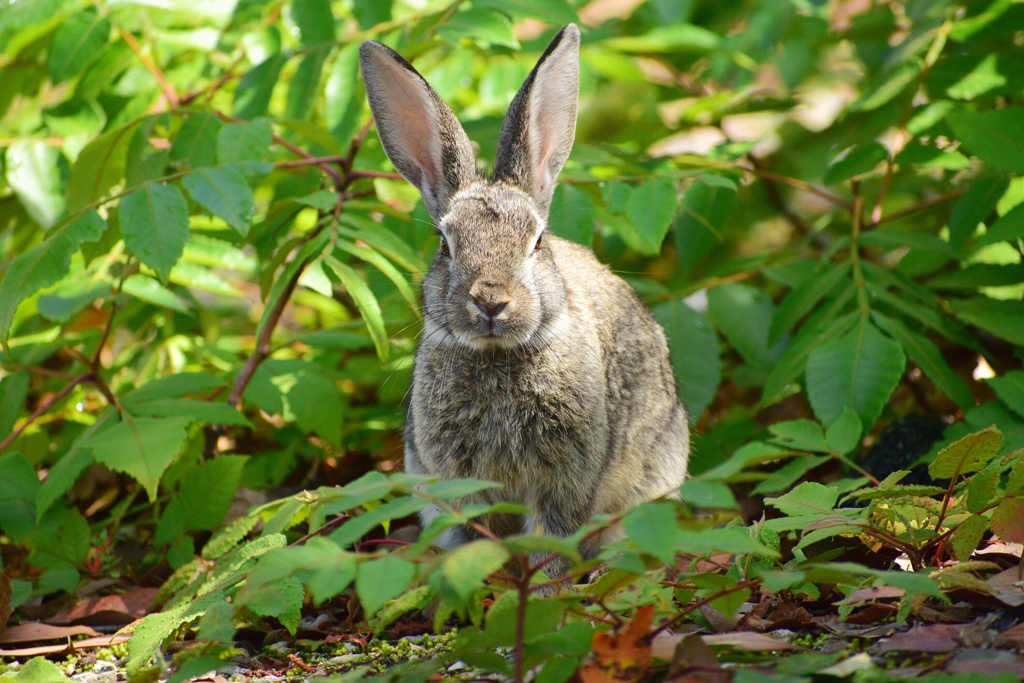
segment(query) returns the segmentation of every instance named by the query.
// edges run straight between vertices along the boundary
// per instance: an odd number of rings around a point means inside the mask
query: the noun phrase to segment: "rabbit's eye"
[[[440,238],[440,250],[445,257],[450,256],[450,248],[448,244],[447,239],[442,235]]]
[[[543,235],[538,236],[538,237],[533,250],[535,252],[539,251],[542,247]]]

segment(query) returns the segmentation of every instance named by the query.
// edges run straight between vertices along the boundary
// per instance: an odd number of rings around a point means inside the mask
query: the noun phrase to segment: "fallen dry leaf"
[[[959,647],[958,638],[963,627],[959,625],[941,624],[932,624],[923,626],[916,626],[905,632],[896,634],[883,643],[879,644],[879,652],[903,651],[909,652],[948,653]]]
[[[56,626],[34,622],[11,627],[0,639],[0,643],[6,644],[19,643],[28,643],[60,639],[78,635],[98,636],[102,634],[87,626]]]
[[[1018,607],[1024,604],[1024,589],[1018,580],[1018,567],[1011,567],[989,578],[986,580],[991,590],[992,595],[1008,606]]]
[[[705,635],[699,636],[706,645],[727,646],[750,652],[765,652],[799,650],[799,646],[758,633],[747,631],[738,631],[733,633]],[[652,656],[663,661],[673,661],[677,645],[685,638],[692,634],[672,634],[662,633],[655,637],[652,643]]]
[[[67,651],[100,648],[108,647],[112,645],[126,642],[132,637],[128,634],[116,634],[109,636],[100,636],[72,642],[69,638],[63,643],[16,649],[0,649],[0,658],[7,657],[30,657],[61,653]]]
[[[61,625],[81,624],[95,626],[123,626],[150,613],[154,597],[158,590],[154,588],[139,588],[120,594],[106,596],[78,603],[73,607],[46,620],[50,623]]]
[[[617,633],[601,632],[595,634],[593,640],[593,656],[578,672],[583,683],[632,683],[642,679],[650,667],[652,646],[647,640],[649,635],[654,609],[652,604],[640,608],[634,618],[619,629]]]
[[[691,669],[698,669],[704,671],[722,669],[712,648],[704,642],[698,634],[691,634],[681,639],[676,645],[667,678],[672,679],[683,675]]]
[[[993,642],[993,646],[1001,648],[1008,648],[1024,650],[1024,623],[1015,626],[999,634]]]

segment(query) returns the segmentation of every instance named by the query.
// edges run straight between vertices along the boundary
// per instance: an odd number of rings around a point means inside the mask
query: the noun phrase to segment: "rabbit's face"
[[[451,336],[458,343],[477,349],[543,344],[565,318],[565,293],[563,279],[554,264],[547,240],[546,225],[531,199],[519,190],[501,183],[479,182],[455,195],[446,214],[438,223],[441,243],[431,270],[424,283],[424,306],[428,335]]]

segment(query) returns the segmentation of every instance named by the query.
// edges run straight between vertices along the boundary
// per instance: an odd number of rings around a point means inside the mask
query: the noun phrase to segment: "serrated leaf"
[[[475,7],[470,9],[458,12],[453,15],[436,29],[438,36],[451,43],[456,44],[464,37],[490,44],[518,49],[520,45],[513,32],[512,22],[502,13],[489,9]]]
[[[0,681],[7,683],[69,683],[73,680],[66,676],[60,667],[42,657],[34,657],[26,662],[24,666],[17,670],[7,672],[0,676]]]
[[[971,555],[978,547],[985,532],[988,528],[988,518],[983,515],[971,515],[957,526],[953,531],[948,543],[953,547],[953,557],[962,562],[971,559]]]
[[[61,24],[56,33],[48,54],[47,67],[54,83],[58,83],[81,73],[100,57],[106,48],[111,28],[111,21],[95,8],[89,7],[66,18]]]
[[[991,529],[1001,540],[1007,543],[1024,543],[1024,498],[1005,498],[999,505],[993,513],[990,522]]]
[[[889,150],[879,143],[873,141],[852,147],[831,162],[824,176],[823,182],[827,185],[835,185],[846,181],[854,177],[869,173],[881,163],[889,158]]]
[[[356,130],[362,110],[363,103],[358,95],[361,81],[358,77],[359,65],[358,54],[359,42],[353,42],[341,48],[330,69],[324,91],[324,108],[323,113],[324,121],[334,138],[343,145],[348,144]]]
[[[0,441],[6,438],[12,431],[17,418],[23,407],[28,393],[30,382],[30,376],[28,372],[21,370],[10,374],[0,379]]]
[[[395,555],[387,555],[382,558],[361,563],[357,569],[355,583],[357,592],[366,617],[368,618],[374,615],[389,601],[403,593],[416,575],[416,565]]]
[[[332,42],[335,38],[335,22],[329,0],[295,0],[291,5],[291,17],[299,29],[302,43],[304,45],[309,46]]]
[[[679,206],[674,228],[674,239],[682,270],[688,272],[698,265],[715,247],[724,241],[723,232],[726,222],[736,206],[737,188],[731,180],[719,176],[706,175],[697,177],[687,190]]]
[[[1020,346],[1024,346],[1024,302],[1013,300],[998,300],[983,296],[967,299],[950,299],[948,305],[958,317],[966,323],[980,327],[1003,339]]]
[[[194,421],[209,424],[234,425],[251,427],[249,420],[235,408],[225,403],[187,399],[157,399],[146,401],[136,401],[126,407],[132,415],[144,417],[188,417]]]
[[[626,214],[632,228],[630,245],[642,254],[652,256],[659,254],[662,244],[674,217],[676,208],[676,192],[675,183],[669,178],[650,178],[641,184],[632,188],[625,208]]]
[[[675,298],[653,308],[651,313],[664,330],[668,344],[670,360],[676,377],[677,390],[692,423],[698,419],[713,399],[721,380],[721,362],[718,338],[709,322],[704,316],[690,308],[683,300]]]
[[[287,119],[300,121],[308,118],[313,106],[315,98],[318,92],[323,67],[330,49],[329,44],[320,47],[311,49],[300,61],[298,67],[288,82],[288,90],[285,113]]]
[[[846,261],[840,264],[826,264],[796,287],[780,302],[773,315],[767,340],[767,344],[774,346],[788,332],[826,296],[830,293],[835,286],[846,278],[850,269],[850,263]]]
[[[1020,449],[1009,455],[1016,458],[1016,461],[1011,468],[1007,478],[1006,493],[1013,493],[1024,490],[1024,449]]]
[[[239,118],[250,120],[266,114],[274,88],[277,83],[282,69],[290,56],[288,53],[278,53],[270,56],[260,63],[251,68],[240,80],[234,92],[233,115]]]
[[[974,475],[970,480],[967,491],[967,509],[972,513],[979,513],[985,510],[998,493],[1001,470],[998,461],[990,464],[984,469]]]
[[[480,539],[460,546],[446,554],[442,560],[440,570],[456,593],[464,600],[468,600],[473,593],[477,591],[487,577],[499,570],[510,557],[508,550],[498,543],[487,539]]]
[[[189,236],[188,206],[180,191],[176,187],[148,181],[144,186],[121,199],[120,210],[121,231],[128,249],[146,265],[156,271],[162,283],[167,284],[172,268],[181,256]]]
[[[997,203],[1009,186],[1009,179],[1001,176],[984,175],[975,180],[963,195],[954,203],[948,220],[950,243],[953,247],[960,247],[973,235],[978,225],[994,211]]]
[[[664,563],[671,563],[678,549],[682,548],[680,541],[681,535],[675,505],[667,501],[646,503],[629,512],[622,523],[628,537],[640,550],[657,558]]]
[[[112,189],[123,181],[125,174],[127,149],[134,134],[141,122],[140,120],[108,132],[91,141],[81,150],[71,170],[68,182],[66,208],[68,212],[76,212],[85,208],[108,194]]]
[[[753,366],[765,370],[770,370],[778,360],[784,350],[781,345],[768,346],[769,331],[775,310],[775,306],[766,294],[750,286],[732,283],[728,283],[709,290],[707,296],[709,313],[718,330],[723,333],[744,360]]]
[[[188,167],[192,169],[215,165],[217,161],[217,140],[223,124],[219,118],[211,113],[204,112],[189,116],[182,125],[174,137],[171,148],[171,159],[187,162]]]
[[[156,531],[154,542],[161,545],[171,542],[186,532],[196,530],[212,530],[218,526],[226,514],[234,497],[242,471],[248,457],[223,455],[201,464],[189,473],[182,482],[177,496],[171,500],[164,512]]]
[[[95,210],[90,210],[78,218],[55,230],[46,240],[14,259],[0,284],[0,343],[6,344],[15,312],[20,303],[40,290],[56,283],[69,273],[71,256],[77,251],[82,243],[98,240],[107,226]]]
[[[794,517],[806,515],[819,515],[823,517],[832,512],[835,508],[839,493],[836,487],[827,487],[816,482],[803,482],[787,494],[779,497],[765,499],[765,504],[776,508],[786,515]]]
[[[898,319],[892,318],[873,312],[871,317],[884,331],[901,344],[911,359],[932,382],[962,409],[966,410],[974,407],[975,401],[972,393],[963,380],[951,370],[936,346],[924,336],[912,331]]]
[[[263,585],[259,592],[244,591],[239,594],[237,602],[258,615],[276,617],[289,632],[294,634],[301,618],[301,609],[305,594],[305,590],[299,580],[293,577],[285,577],[273,583]]]
[[[253,194],[244,176],[237,170],[231,167],[224,168],[198,168],[185,177],[182,182],[194,201],[222,219],[243,237],[247,236],[251,224],[254,207]]]
[[[214,591],[194,601],[163,612],[148,615],[141,622],[137,624],[127,645],[128,659],[126,666],[128,675],[133,677],[144,666],[163,644],[181,626],[200,618],[207,608],[218,602],[224,602],[225,597],[222,592]]]
[[[594,226],[594,206],[589,194],[565,182],[557,186],[553,195],[549,211],[548,225],[555,235],[590,248],[593,242]]]
[[[697,479],[686,479],[681,488],[681,499],[695,507],[707,509],[721,509],[725,510],[738,509],[739,505],[729,487],[725,483],[714,481],[704,481]]]
[[[325,261],[348,291],[360,312],[375,345],[379,359],[383,362],[387,360],[389,353],[389,342],[380,306],[376,298],[368,286],[352,268],[332,256],[328,256]]]
[[[979,157],[989,165],[1016,173],[1024,173],[1024,107],[1006,107],[982,112],[977,112],[961,109],[951,113],[945,118],[958,138],[971,153]]]
[[[831,450],[842,455],[850,454],[859,445],[862,432],[862,424],[857,414],[848,407],[844,407],[843,412],[826,430],[825,441]]]
[[[994,425],[962,438],[941,450],[929,467],[929,474],[933,480],[948,479],[982,470],[999,452],[1003,442],[1003,435]]]
[[[830,424],[842,414],[844,407],[853,408],[864,424],[873,425],[900,379],[905,366],[905,358],[900,343],[882,335],[871,323],[862,323],[845,336],[817,347],[809,354],[806,369],[807,395],[816,415],[824,424]]]
[[[986,381],[994,390],[999,398],[1014,412],[1024,418],[1024,371],[1015,370],[998,377],[992,378]]]
[[[126,473],[134,478],[145,488],[151,502],[156,500],[160,478],[186,440],[186,427],[193,421],[189,418],[169,418],[165,419],[137,418],[129,421],[123,421],[91,437],[81,445],[92,449],[95,459],[113,470]]]
[[[436,595],[430,586],[424,585],[405,593],[396,599],[388,602],[378,614],[373,623],[374,632],[379,634],[388,626],[407,613],[425,609],[435,600]]]
[[[772,441],[780,445],[804,451],[815,452],[825,452],[828,447],[825,441],[824,434],[820,425],[810,420],[801,419],[797,420],[776,423],[768,427],[769,431],[776,437]]]
[[[266,156],[273,138],[273,130],[269,124],[264,121],[254,121],[250,122],[227,124],[220,129],[217,136],[217,158],[219,163],[223,165],[244,162],[261,162]]]
[[[253,514],[241,517],[215,533],[204,546],[201,552],[201,557],[205,560],[216,560],[234,548],[256,525],[261,520]]]

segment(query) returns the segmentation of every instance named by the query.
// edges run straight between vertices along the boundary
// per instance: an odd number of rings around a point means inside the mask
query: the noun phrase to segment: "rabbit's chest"
[[[600,405],[600,388],[588,382],[538,382],[535,372],[497,364],[471,367],[440,366],[430,382],[425,382],[423,388],[432,393],[420,405],[426,408],[419,417],[425,418],[420,447],[437,473],[449,476],[483,478],[505,484],[505,496],[516,499],[532,480],[559,474],[578,466],[586,466],[598,457],[601,416],[594,414],[595,405]]]

